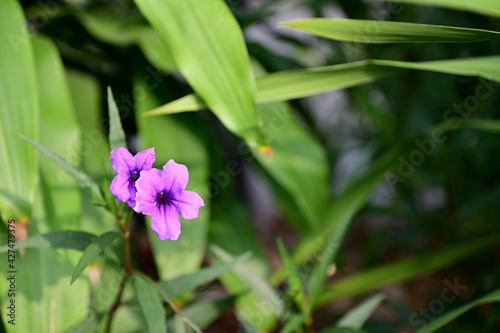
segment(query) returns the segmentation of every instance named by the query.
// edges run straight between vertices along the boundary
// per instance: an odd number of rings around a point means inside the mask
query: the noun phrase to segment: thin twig
[[[118,293],[114,303],[110,311],[109,315],[109,319],[106,326],[105,332],[108,333],[111,331],[111,326],[113,318],[116,311],[120,305],[122,296],[127,279],[128,279],[128,275],[125,275],[120,286],[120,289]]]

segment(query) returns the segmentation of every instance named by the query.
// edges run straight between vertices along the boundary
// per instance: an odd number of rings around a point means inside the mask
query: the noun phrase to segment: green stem
[[[120,305],[122,296],[126,282],[129,276],[130,275],[125,275],[120,286],[120,288],[114,303],[110,311],[109,315],[109,319],[106,326],[105,333],[107,333],[111,332],[111,328],[113,319],[116,311]]]

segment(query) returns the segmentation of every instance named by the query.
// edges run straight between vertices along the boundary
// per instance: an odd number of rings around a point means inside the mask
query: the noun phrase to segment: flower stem
[[[109,320],[108,320],[105,332],[109,333],[111,329],[111,325],[116,311],[120,305],[122,296],[126,282],[130,276],[132,272],[131,258],[130,243],[130,230],[128,229],[133,212],[132,210],[131,210],[126,220],[122,218],[119,220],[122,232],[124,244],[124,277],[120,286],[120,288],[114,303],[109,313]]]
[[[107,333],[111,332],[111,326],[115,313],[119,306],[121,302],[121,299],[127,279],[128,279],[129,275],[126,274],[123,279],[118,293],[114,303],[109,313],[109,319],[106,326],[105,333]]]

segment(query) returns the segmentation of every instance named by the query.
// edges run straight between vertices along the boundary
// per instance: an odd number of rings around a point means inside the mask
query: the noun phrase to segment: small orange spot
[[[267,155],[272,159],[274,155],[274,153],[272,149],[271,146],[267,145],[265,146],[264,146],[259,150],[261,154],[262,153]]]

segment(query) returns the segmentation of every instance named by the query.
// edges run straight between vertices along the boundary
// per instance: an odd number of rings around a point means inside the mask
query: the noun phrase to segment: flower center
[[[135,181],[139,179],[139,173],[137,171],[133,171],[135,172],[132,172],[130,176],[133,181]]]
[[[162,191],[163,192],[158,193],[157,196],[157,204],[160,205],[170,205],[171,203],[171,197],[170,193]]]

